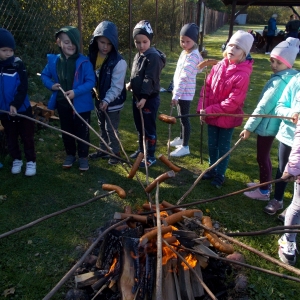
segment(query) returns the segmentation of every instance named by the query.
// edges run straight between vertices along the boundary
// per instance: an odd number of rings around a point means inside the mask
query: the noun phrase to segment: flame
[[[177,255],[173,252],[167,247],[163,247],[162,250],[162,264],[165,265],[168,261],[169,260],[173,258],[177,258]]]
[[[193,268],[195,267],[197,263],[197,259],[191,254],[188,254],[185,258],[185,259],[189,265]],[[180,264],[183,266],[184,270],[187,270],[188,268],[188,266],[183,262]]]
[[[107,276],[112,272],[113,272],[118,261],[116,257],[114,257],[112,264],[107,274],[104,275]]]

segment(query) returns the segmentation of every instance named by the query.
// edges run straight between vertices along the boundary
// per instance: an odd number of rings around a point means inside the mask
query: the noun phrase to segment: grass
[[[106,160],[90,161],[90,171],[81,174],[76,165],[68,171],[62,170],[61,165],[65,154],[59,132],[45,128],[39,128],[35,136],[37,156],[37,175],[28,179],[24,174],[12,175],[10,172],[11,160],[10,156],[1,156],[0,161],[5,165],[0,171],[0,194],[7,197],[0,197],[0,234],[21,226],[44,216],[94,197],[94,193],[101,190],[102,183],[117,184],[126,190],[127,198],[123,200],[114,195],[101,199],[82,208],[75,209],[59,216],[47,220],[33,227],[0,240],[0,299],[23,299],[29,300],[42,299],[59,281],[85,251],[99,228],[108,220],[112,218],[115,211],[121,211],[126,204],[138,208],[146,199],[140,185],[136,179],[131,180],[126,177],[127,172],[121,165],[113,166],[108,165]],[[263,229],[281,224],[276,215],[272,216],[266,215],[262,210],[266,203],[249,199],[241,194],[198,206],[207,215],[218,221],[226,231],[251,231]],[[256,161],[256,136],[252,135],[249,140],[242,142],[232,153],[226,177],[226,182],[220,190],[214,188],[206,181],[200,182],[183,203],[206,199],[244,189],[246,182],[258,180],[258,169]],[[181,158],[174,158],[173,162],[182,167],[182,171],[173,178],[160,185],[160,199],[175,203],[190,187],[195,180],[195,176],[208,167],[207,135],[204,129],[204,164],[200,165],[200,127],[198,118],[191,118],[192,128],[190,143],[191,155]],[[298,299],[297,294],[299,284],[255,271],[244,270],[250,280],[248,292],[250,299]],[[245,113],[251,113],[255,108],[259,94],[271,73],[267,55],[252,53],[255,62],[248,94],[244,109]],[[121,115],[120,136],[126,152],[130,154],[137,149],[137,138],[132,117],[130,94]],[[243,242],[265,253],[277,258],[277,242],[279,235],[260,236],[238,238]],[[221,45],[227,38],[228,26],[224,26],[215,33],[204,37],[204,44],[210,58],[222,59]],[[178,46],[175,52],[167,53],[167,64],[162,74],[161,86],[167,88],[172,78],[180,51]],[[268,262],[243,249],[236,247],[236,251],[244,253],[247,263],[291,275],[287,271]],[[168,125],[157,120],[158,143],[157,154],[167,154]],[[166,166],[159,162],[149,169],[150,182],[161,174],[167,171]],[[161,102],[159,113],[169,114],[171,95],[167,93],[161,93]],[[191,113],[195,113],[200,88],[203,84],[204,74],[198,74],[196,95],[192,104]],[[285,207],[291,202],[293,186],[289,184],[285,194]],[[274,165],[274,177],[277,164],[277,141],[272,150],[272,157]],[[65,286],[52,298],[61,299],[69,286]],[[235,128],[232,143],[236,142],[243,127]],[[244,25],[234,29],[260,29],[264,26]],[[172,136],[176,137],[179,132],[179,124],[172,126]],[[3,292],[10,288],[15,288],[14,294],[4,297]],[[144,170],[139,170],[139,176],[144,184],[146,179]],[[98,138],[91,132],[91,142],[98,146]],[[92,115],[92,127],[97,128],[96,115]],[[47,95],[46,90],[42,89],[38,93]],[[298,60],[294,66],[299,69],[300,65]],[[60,126],[55,122],[50,125]],[[296,267],[300,267],[299,260]]]

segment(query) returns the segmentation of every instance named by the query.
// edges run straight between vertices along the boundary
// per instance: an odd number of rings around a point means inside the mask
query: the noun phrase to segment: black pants
[[[274,36],[267,36],[266,39],[267,37],[266,51],[267,52],[269,52],[269,49],[273,41]]]
[[[90,142],[89,135],[89,128],[73,111],[71,107],[66,107],[58,104],[57,109],[60,119],[61,129],[72,134],[77,137],[87,142]],[[89,149],[89,145],[86,144],[78,140],[76,140],[72,137],[66,134],[62,134],[63,141],[65,149],[67,155],[71,155],[75,156],[77,150],[79,158],[84,158],[88,156]],[[90,125],[90,118],[91,112],[89,111],[87,112],[79,113],[80,116]]]
[[[34,133],[35,125],[34,121],[23,118],[13,117],[8,120],[2,120],[1,122],[4,127],[8,146],[8,150],[13,160],[17,159],[21,161],[22,157],[21,150],[19,144],[19,136],[23,144],[24,151],[25,157],[27,162],[31,161],[34,162],[36,161],[36,157],[34,139]]]

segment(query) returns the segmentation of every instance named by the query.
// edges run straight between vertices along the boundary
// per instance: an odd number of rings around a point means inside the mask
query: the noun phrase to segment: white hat
[[[273,16],[271,17],[276,19],[278,16],[276,13],[272,15]]]
[[[299,52],[299,45],[300,43],[298,38],[296,38],[288,37],[286,40],[278,44],[272,51],[270,55],[270,57],[277,59],[283,63],[289,68],[292,68],[298,52]]]
[[[254,38],[250,33],[240,30],[239,30],[234,34],[233,34],[229,41],[227,45],[233,44],[238,46],[244,51],[246,55],[248,55],[253,44]]]

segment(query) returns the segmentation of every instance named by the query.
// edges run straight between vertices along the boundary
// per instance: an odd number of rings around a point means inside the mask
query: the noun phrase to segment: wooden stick
[[[273,263],[289,271],[294,273],[299,276],[300,276],[300,270],[296,268],[286,264],[264,253],[245,244],[237,240],[208,227],[203,225],[200,221],[192,219],[188,219],[192,222],[195,223],[206,230],[210,231],[219,236],[224,238],[233,243],[244,248]],[[187,219],[189,218],[183,217]]]
[[[190,270],[196,277],[199,281],[200,283],[211,298],[217,300],[217,299],[210,290],[207,286],[195,271],[185,259],[175,250],[174,250],[172,246],[171,246],[163,239],[164,242],[171,251],[177,255],[186,265]]]
[[[29,228],[43,221],[48,219],[66,212],[76,208],[84,206],[95,201],[99,199],[115,193],[115,191],[111,191],[109,192],[98,196],[88,200],[79,204],[73,205],[69,207],[56,212],[50,214],[40,218],[34,221],[20,227],[19,227],[7,232],[0,235],[0,239],[8,236],[21,231],[25,229]]]
[[[204,175],[206,173],[212,169],[216,166],[230,154],[237,146],[243,139],[241,137],[234,145],[231,149],[220,158],[212,165],[210,167],[200,174],[200,175],[195,181],[189,189],[177,202],[177,204],[180,204],[191,192],[202,178]]]
[[[127,218],[111,226],[107,229],[101,234],[98,237],[91,245],[88,249],[80,259],[64,276],[58,283],[43,299],[43,300],[47,300],[51,299],[51,298],[73,274],[77,269],[84,261],[86,258],[92,251],[102,238],[113,229],[119,226],[123,223],[129,220],[131,218]]]

